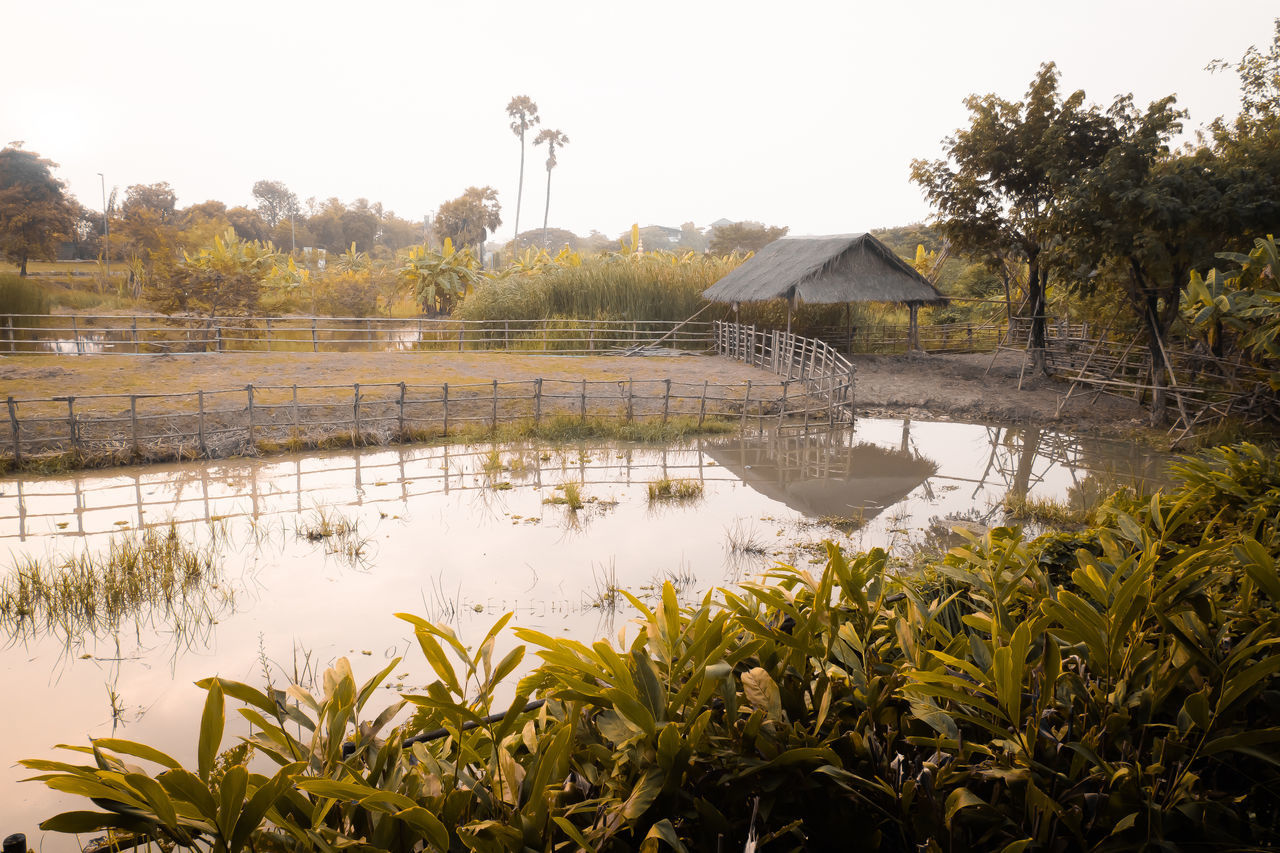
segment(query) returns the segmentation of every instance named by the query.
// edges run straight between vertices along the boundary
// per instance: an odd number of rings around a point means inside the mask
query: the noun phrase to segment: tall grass
[[[556,318],[595,320],[666,321],[685,320],[705,304],[701,297],[702,292],[741,263],[741,257],[688,256],[681,258],[665,254],[654,253],[636,256],[598,256],[584,259],[579,266],[558,266],[525,275],[497,277],[481,282],[454,313],[464,320],[530,320]]]
[[[39,284],[14,274],[0,274],[0,314],[49,314],[50,301],[46,290]]]

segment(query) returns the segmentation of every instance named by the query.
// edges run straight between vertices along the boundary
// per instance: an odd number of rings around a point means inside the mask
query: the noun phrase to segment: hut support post
[[[918,323],[918,312],[919,304],[914,302],[908,304],[909,310],[908,346],[910,351],[914,352],[920,350]]]

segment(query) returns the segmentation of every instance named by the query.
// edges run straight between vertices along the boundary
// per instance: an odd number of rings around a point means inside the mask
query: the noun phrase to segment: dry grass
[[[100,394],[155,394],[237,389],[246,386],[335,385],[333,400],[349,400],[353,383],[469,384],[500,379],[505,382],[537,379],[648,380],[671,378],[678,381],[738,384],[751,380],[758,383],[768,374],[725,358],[697,357],[533,356],[508,353],[210,353],[175,355],[0,356],[0,397],[35,398]]]

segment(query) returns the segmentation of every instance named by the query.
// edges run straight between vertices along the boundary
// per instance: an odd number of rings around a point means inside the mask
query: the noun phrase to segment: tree
[[[462,247],[478,246],[479,263],[483,265],[483,245],[488,232],[501,225],[501,207],[497,199],[497,192],[490,185],[482,188],[470,187],[459,197],[441,205],[435,218],[435,230],[441,240],[449,239],[456,245]]]
[[[29,259],[55,258],[59,239],[73,228],[77,212],[64,192],[64,184],[53,176],[52,171],[57,165],[34,152],[23,150],[20,142],[14,142],[0,151],[0,253],[19,267],[19,276],[26,276]]]
[[[946,157],[937,161],[913,160],[911,179],[921,185],[936,211],[937,223],[955,251],[1000,266],[1011,257],[1027,265],[1027,299],[1031,322],[1029,348],[1034,366],[1045,371],[1045,297],[1051,265],[1049,254],[1059,241],[1057,215],[1064,194],[1082,171],[1099,163],[1114,140],[1114,127],[1096,106],[1084,106],[1084,91],[1076,91],[1064,100],[1058,95],[1058,74],[1054,63],[1042,64],[1027,93],[1025,102],[1008,102],[993,95],[967,97],[965,103],[971,114],[970,126],[944,141]]]
[[[1153,394],[1151,413],[1153,426],[1163,423],[1165,416],[1164,380],[1169,368],[1165,358],[1169,328],[1179,309],[1181,292],[1197,265],[1212,264],[1214,252],[1225,241],[1222,181],[1216,158],[1205,149],[1190,155],[1170,155],[1168,142],[1181,128],[1182,113],[1174,109],[1172,95],[1150,105],[1144,113],[1136,110],[1128,97],[1119,99],[1110,110],[1119,138],[1099,164],[1076,175],[1075,186],[1063,193],[1065,202],[1061,211],[1068,239],[1067,247],[1087,274],[1108,276],[1117,282],[1146,332],[1150,351]]]
[[[169,280],[158,282],[151,298],[164,314],[191,313],[206,317],[210,329],[214,317],[251,314],[258,306],[262,284],[275,268],[278,255],[272,244],[240,239],[233,229],[229,229],[210,244],[193,253],[186,253]]]
[[[269,228],[273,228],[282,221],[298,215],[300,209],[297,197],[281,181],[259,180],[253,185],[252,194],[257,201],[257,211]]]
[[[447,314],[474,286],[479,279],[476,261],[468,249],[455,250],[452,241],[446,236],[441,252],[435,252],[422,245],[412,248],[398,272],[401,282],[410,288],[427,314]]]
[[[519,236],[519,224],[522,199],[523,179],[525,160],[525,135],[528,130],[540,123],[540,118],[537,112],[537,105],[527,96],[514,96],[505,108],[512,121],[510,127],[512,131],[520,139],[520,164],[517,203],[515,217],[515,234]]]
[[[750,222],[742,222],[716,227],[712,232],[707,250],[714,255],[726,255],[736,252],[755,252],[772,242],[786,235],[789,229],[785,226],[766,226],[760,223]]]
[[[563,146],[569,143],[568,137],[558,130],[544,128],[537,136],[534,141],[535,146],[546,142],[548,149],[548,157],[546,161],[547,179],[546,204],[544,209],[543,240],[543,247],[547,248],[546,233],[549,211],[551,176],[552,170],[557,164],[556,150],[558,146]]]
[[[113,229],[118,235],[130,272],[130,281],[135,299],[154,282],[169,276],[177,259],[178,216],[176,210],[176,195],[167,181],[146,185],[139,184],[128,187],[121,208],[121,222]]]

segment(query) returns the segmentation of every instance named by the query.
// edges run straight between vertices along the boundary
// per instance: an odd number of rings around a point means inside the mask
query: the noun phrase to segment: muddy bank
[[[958,419],[970,421],[1058,426],[1071,432],[1118,436],[1146,433],[1146,412],[1137,402],[1077,387],[1058,415],[1058,407],[1070,388],[1069,380],[1035,374],[1029,367],[1023,372],[1024,354],[1002,350],[993,362],[993,353],[963,354],[854,355],[856,370],[855,395],[859,414],[868,415]]]

